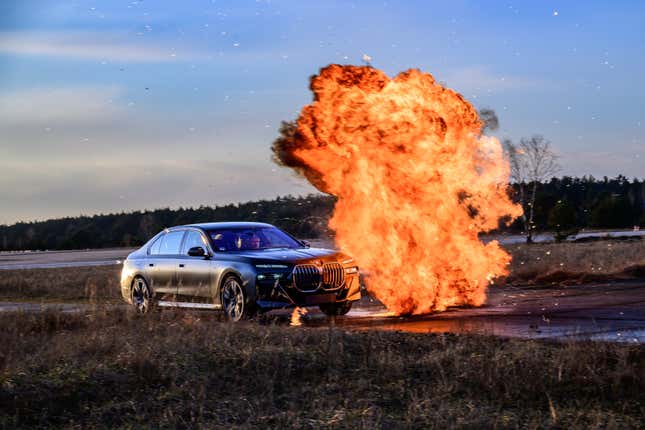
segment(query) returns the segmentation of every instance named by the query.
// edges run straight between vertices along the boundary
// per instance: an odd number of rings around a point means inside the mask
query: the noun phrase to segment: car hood
[[[345,254],[334,250],[319,248],[304,248],[300,249],[274,249],[251,251],[237,252],[230,254],[243,258],[251,260],[255,263],[261,262],[289,264],[297,264],[313,260],[334,261],[344,260],[348,258]]]

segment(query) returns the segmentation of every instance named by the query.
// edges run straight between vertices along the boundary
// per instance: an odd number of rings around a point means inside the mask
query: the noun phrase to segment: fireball
[[[521,214],[521,208],[511,202],[508,193],[509,167],[498,139],[481,134],[482,124],[475,108],[458,93],[437,83],[431,75],[414,69],[402,73],[391,79],[381,71],[371,67],[329,65],[310,81],[315,101],[302,109],[292,138],[277,140],[273,149],[279,162],[296,170],[321,191],[336,196],[337,200],[330,223],[337,245],[354,257],[363,271],[369,274],[365,285],[389,310],[397,314],[419,314],[443,310],[451,306],[484,304],[489,283],[497,277],[506,275],[510,257],[495,240],[486,244],[479,240],[478,234],[498,228],[501,219],[508,221]]]

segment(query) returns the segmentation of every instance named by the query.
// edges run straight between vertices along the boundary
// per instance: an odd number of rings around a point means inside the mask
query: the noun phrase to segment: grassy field
[[[112,266],[80,267],[69,268],[12,270],[0,270],[0,300],[9,301],[71,301],[108,302],[121,300],[119,285],[121,266]]]
[[[639,239],[630,240],[602,240],[578,243],[522,244],[504,246],[513,258],[510,268],[510,275],[505,281],[511,283],[535,283],[539,284],[556,283],[570,283],[589,282],[597,280],[640,278],[645,278],[645,240]]]
[[[553,343],[455,335],[421,335],[390,332],[347,332],[332,328],[313,329],[291,328],[269,322],[228,325],[215,314],[164,311],[141,317],[122,309],[99,310],[86,314],[0,314],[0,428],[86,427],[333,428],[518,428],[637,428],[645,419],[645,349],[639,346],[602,343]]]

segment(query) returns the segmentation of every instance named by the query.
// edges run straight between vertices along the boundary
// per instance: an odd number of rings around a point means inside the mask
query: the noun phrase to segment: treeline
[[[322,195],[311,195],[304,197],[279,197],[273,200],[265,200],[211,207],[164,209],[123,213],[73,217],[36,222],[22,222],[9,226],[0,226],[0,250],[15,250],[74,249],[139,246],[164,228],[179,225],[215,221],[255,221],[271,223],[301,238],[310,238],[328,234],[327,220],[332,212],[335,201],[333,197]]]
[[[630,180],[620,175],[612,180],[606,177],[599,180],[592,177],[575,178],[573,177],[553,178],[547,183],[538,183],[535,203],[534,230],[547,230],[573,233],[582,228],[599,228],[603,229],[628,228],[635,226],[645,226],[645,182],[637,179]],[[523,186],[525,190],[531,188],[533,184],[512,184],[515,199],[520,195],[520,187]],[[518,218],[509,228],[514,231],[524,231],[523,218]]]
[[[322,195],[312,195],[304,197],[279,197],[275,199],[211,207],[163,209],[114,214],[72,217],[36,222],[23,222],[8,226],[0,226],[0,250],[84,249],[141,245],[163,228],[176,225],[214,221],[258,221],[271,223],[301,238],[313,238],[330,234],[327,225],[335,201],[333,197]],[[598,180],[592,177],[574,178],[570,177],[554,178],[547,183],[537,183],[534,223],[535,230],[551,230],[573,232],[580,228],[630,228],[636,225],[645,226],[645,181],[632,180],[619,176],[613,179],[605,178]],[[519,232],[524,230],[523,220],[519,218],[505,230]],[[517,199],[520,192],[520,184],[513,184],[511,192]],[[526,189],[533,184],[522,184]]]

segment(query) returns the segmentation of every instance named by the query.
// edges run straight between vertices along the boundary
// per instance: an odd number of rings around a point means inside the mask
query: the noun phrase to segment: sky
[[[190,0],[90,1],[5,0],[0,3],[0,224],[68,216],[168,207],[211,205],[316,192],[305,180],[272,163],[270,147],[282,120],[292,120],[311,99],[308,78],[330,63],[361,64],[364,54],[372,58],[371,64],[392,76],[410,68],[418,68],[460,93],[478,108],[493,107],[501,122],[497,137],[517,140],[539,133],[551,141],[560,158],[560,175],[645,177],[645,60],[644,1],[487,1],[194,1]]]

